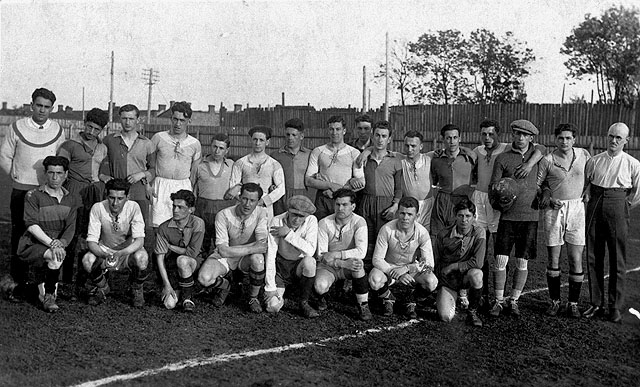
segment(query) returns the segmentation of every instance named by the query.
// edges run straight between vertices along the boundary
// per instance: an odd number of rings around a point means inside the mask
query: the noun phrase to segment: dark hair
[[[480,129],[485,128],[494,127],[495,131],[495,133],[500,133],[501,129],[500,125],[496,120],[488,119],[484,119],[480,124]]]
[[[259,198],[262,198],[264,192],[259,184],[255,183],[244,183],[241,188],[240,195],[242,195],[245,191],[248,192],[257,192],[259,196]]]
[[[415,208],[417,213],[418,210],[419,212],[419,204],[416,198],[410,197],[404,196],[406,197],[401,198],[398,204],[398,207],[411,208]]]
[[[139,117],[139,114],[140,112],[136,105],[130,104],[126,104],[119,108],[119,115],[120,115],[125,112],[128,112],[135,111],[136,117]]]
[[[85,122],[90,122],[94,123],[103,128],[108,124],[109,118],[109,114],[105,111],[98,108],[93,108],[86,114]]]
[[[476,213],[476,207],[474,203],[470,200],[467,198],[463,198],[454,207],[454,212],[457,214],[459,211],[464,210],[469,210],[474,216]]]
[[[288,128],[293,128],[298,130],[299,131],[303,131],[304,129],[304,125],[303,121],[298,118],[292,118],[285,122],[285,126],[284,124],[285,129]]]
[[[32,102],[35,102],[36,98],[41,97],[50,101],[51,101],[52,105],[56,102],[56,98],[55,94],[51,91],[45,88],[37,88],[32,94]]]
[[[69,165],[69,161],[66,157],[60,156],[47,156],[43,161],[42,163],[44,167],[45,171],[47,171],[49,165],[50,166],[62,166],[64,171],[68,171]]]
[[[373,132],[375,132],[375,130],[379,128],[382,129],[387,129],[389,133],[389,136],[391,136],[392,132],[392,128],[389,122],[390,121],[383,120],[379,120],[381,121],[377,121],[373,126]]]
[[[267,140],[271,138],[272,134],[272,130],[270,127],[264,126],[258,125],[260,126],[255,126],[250,129],[248,133],[250,137],[252,137],[254,133],[261,133],[265,134]]]
[[[188,207],[194,207],[195,205],[196,200],[195,196],[192,192],[188,190],[182,189],[170,195],[170,199],[173,201],[178,200],[184,200]]]
[[[344,197],[349,197],[352,204],[356,204],[356,193],[352,190],[345,188],[340,188],[333,193],[333,197],[334,201],[339,198]]]
[[[128,195],[129,191],[131,185],[125,179],[115,178],[108,181],[105,186],[105,191],[108,196],[109,191],[124,191],[124,195]]]
[[[557,136],[563,131],[568,131],[572,132],[573,137],[575,138],[577,133],[577,128],[574,124],[568,123],[561,123],[556,127],[554,131],[554,135]]]
[[[335,116],[331,116],[327,121],[327,125],[329,125],[332,123],[341,123],[344,128],[346,126],[344,118],[342,116],[334,115]]]
[[[212,136],[212,141],[210,142],[216,141],[225,142],[225,143],[228,149],[230,146],[230,139],[228,135],[224,133],[217,133]]]
[[[447,124],[441,128],[440,133],[443,138],[445,133],[447,131],[457,130],[458,131],[458,135],[460,135],[460,130],[458,126],[454,124]]]
[[[180,101],[182,102],[176,102],[172,105],[170,109],[172,114],[176,112],[180,112],[183,113],[186,118],[190,119],[192,115],[192,110],[189,104],[185,101]]]
[[[424,142],[424,137],[422,133],[415,130],[410,130],[405,133],[404,138],[419,138],[421,143]]]
[[[372,121],[371,117],[367,114],[363,114],[356,117],[355,120],[356,125],[361,122],[365,122],[372,123]]]

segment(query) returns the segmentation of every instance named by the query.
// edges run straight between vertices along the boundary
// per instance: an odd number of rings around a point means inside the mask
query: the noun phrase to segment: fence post
[[[594,147],[593,140],[591,140],[589,144],[589,153],[592,157],[594,154]]]

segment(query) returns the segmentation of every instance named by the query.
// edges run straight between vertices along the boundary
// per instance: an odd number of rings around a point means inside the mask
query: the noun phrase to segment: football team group
[[[353,292],[361,320],[372,319],[368,297],[380,303],[382,315],[401,312],[415,319],[417,304],[430,309],[443,321],[451,321],[458,310],[466,310],[468,323],[482,327],[481,310],[488,316],[520,315],[518,301],[527,282],[529,260],[537,259],[538,222],[541,218],[548,262],[546,272],[550,297],[547,315],[623,320],[629,210],[640,203],[640,162],[623,151],[630,129],[622,122],[609,126],[607,150],[594,156],[574,146],[578,129],[569,122],[556,126],[554,150],[535,143],[539,128],[524,118],[511,122],[506,132],[494,119],[479,123],[480,145],[474,149],[460,146],[461,128],[449,123],[440,130],[444,149],[423,153],[423,135],[418,129],[404,132],[404,152],[391,152],[392,127],[388,121],[373,122],[367,114],[356,117],[352,142],[345,143],[347,127],[343,117],[333,116],[327,122],[329,142],[312,150],[303,147],[304,123],[295,117],[284,124],[285,145],[269,155],[266,150],[273,132],[268,126],[254,126],[249,132],[253,150],[236,161],[226,157],[231,145],[227,134],[213,134],[210,154],[202,156],[200,141],[187,133],[193,111],[185,101],[171,105],[171,128],[148,138],[138,132],[139,109],[129,103],[118,110],[122,131],[100,136],[110,117],[97,107],[89,111],[77,138],[65,139],[63,128],[49,117],[56,98],[53,92],[40,87],[32,95],[32,116],[14,121],[0,146],[0,166],[14,182],[10,202],[12,224],[10,274],[3,277],[0,287],[8,299],[19,303],[33,293],[47,312],[56,312],[58,292],[74,298],[82,294],[90,305],[102,305],[110,291],[110,278],[123,271],[128,273],[133,307],[145,306],[144,284],[154,270],[164,307],[192,312],[201,298],[221,308],[235,283],[245,277],[244,297],[248,311],[275,313],[283,308],[286,285],[297,284],[286,296],[299,301],[300,314],[312,319],[328,308],[326,295],[339,279]],[[560,259],[563,245],[568,259],[568,301],[562,303]],[[582,311],[578,305],[584,276],[582,259],[585,246],[590,302]],[[155,242],[150,260],[144,239],[152,228]],[[609,258],[610,279],[605,293],[605,251]],[[510,293],[505,294],[509,261],[513,267]]]

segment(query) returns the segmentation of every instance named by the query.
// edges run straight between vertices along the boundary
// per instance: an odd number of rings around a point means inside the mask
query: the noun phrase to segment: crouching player
[[[92,285],[88,301],[90,305],[96,306],[105,301],[110,289],[105,273],[109,271],[117,271],[127,268],[131,271],[130,280],[134,307],[143,307],[145,302],[143,291],[143,284],[148,276],[148,255],[144,247],[145,225],[140,207],[137,202],[128,199],[130,185],[125,179],[112,179],[106,183],[107,199],[93,205],[91,209],[87,237],[87,242],[89,250],[82,258],[83,269],[87,272]]]
[[[440,286],[437,296],[437,308],[440,319],[449,323],[455,315],[456,301],[459,291],[470,287],[469,294],[468,321],[475,326],[484,325],[476,313],[482,296],[483,278],[482,268],[484,260],[486,245],[484,228],[475,225],[476,207],[469,199],[462,199],[454,208],[456,215],[455,224],[438,233],[435,243],[436,271]]]
[[[371,288],[378,293],[378,297],[382,299],[384,307],[384,316],[392,316],[395,298],[388,287],[396,282],[414,288],[420,291],[422,297],[434,291],[437,287],[438,281],[433,272],[434,260],[430,237],[427,229],[416,221],[419,205],[418,201],[411,197],[404,197],[399,202],[396,218],[383,226],[378,235],[372,260],[374,266],[369,275],[369,283]],[[411,296],[406,303],[406,315],[410,318],[417,318],[415,310],[416,305]]]
[[[300,311],[306,318],[314,318],[319,316],[318,312],[308,304],[309,299],[313,288],[316,275],[316,261],[314,257],[317,243],[318,223],[314,215],[316,208],[309,198],[302,195],[296,195],[288,199],[286,212],[275,217],[270,222],[270,234],[268,240],[268,249],[265,263],[266,267],[265,289],[266,311],[272,313],[278,312],[284,304],[283,294],[286,286],[295,280],[299,278],[301,288],[300,299]]]
[[[69,162],[66,158],[58,156],[48,156],[43,161],[45,172],[46,183],[39,188],[28,191],[25,197],[24,208],[24,219],[26,230],[19,240],[17,252],[19,258],[31,266],[30,272],[34,274],[39,292],[39,299],[45,311],[52,313],[60,309],[56,303],[57,285],[61,267],[66,255],[65,249],[75,234],[77,209],[81,204],[81,199],[76,194],[72,194],[61,186],[67,177]]]
[[[202,286],[206,287],[215,292],[212,301],[215,307],[219,307],[223,305],[230,291],[230,282],[225,276],[232,270],[239,270],[246,274],[248,271],[250,283],[248,298],[248,306],[250,311],[254,313],[262,313],[262,307],[258,299],[258,294],[264,283],[265,274],[264,255],[267,251],[267,213],[265,207],[257,207],[263,195],[263,189],[256,183],[246,183],[241,186],[239,204],[227,208],[219,212],[216,216],[215,224],[216,236],[216,249],[205,261],[199,271],[198,280]]]
[[[193,312],[196,306],[192,300],[194,281],[193,275],[202,263],[203,259],[200,254],[205,232],[205,225],[202,219],[194,215],[196,198],[192,192],[187,190],[180,190],[170,195],[172,202],[172,218],[162,223],[158,228],[156,235],[155,253],[157,258],[158,269],[163,283],[162,300],[167,309],[173,309],[179,300],[171,284],[167,270],[167,263],[173,268],[177,267],[177,271],[179,275],[180,302],[185,312]]]
[[[340,189],[334,192],[334,213],[320,220],[318,227],[318,247],[317,251],[318,269],[316,274],[315,291],[319,295],[318,310],[326,310],[327,306],[324,295],[328,292],[335,281],[339,279],[348,279],[353,281],[353,287],[358,305],[360,320],[370,320],[372,316],[368,304],[368,296],[369,288],[363,262],[368,249],[368,238],[367,225],[364,218],[354,213],[356,205],[356,195],[354,191],[347,189]]]

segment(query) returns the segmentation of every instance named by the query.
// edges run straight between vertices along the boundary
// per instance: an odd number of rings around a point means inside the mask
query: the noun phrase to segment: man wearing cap
[[[622,150],[629,139],[629,127],[625,124],[620,122],[611,125],[608,131],[608,150],[596,155],[587,162],[585,170],[586,181],[588,185],[586,197],[587,201],[587,251],[590,297],[591,306],[583,313],[588,318],[605,314],[604,265],[605,249],[609,252],[609,270],[610,274],[608,292],[609,320],[618,323],[622,321],[625,294],[626,250],[629,233],[629,211],[640,203],[640,162]]]
[[[316,274],[316,261],[314,257],[317,243],[318,222],[314,215],[316,209],[310,199],[302,195],[296,195],[288,199],[286,212],[271,219],[269,226],[268,247],[265,264],[266,268],[265,287],[266,311],[272,313],[278,312],[284,303],[283,297],[286,286],[299,278],[301,290],[300,297],[300,311],[306,318],[314,318],[319,316],[318,312],[309,305],[309,299],[312,292]]]
[[[98,108],[93,108],[87,113],[83,129],[76,138],[65,141],[57,151],[57,155],[67,158],[69,162],[68,177],[65,181],[64,186],[69,192],[76,194],[82,199],[82,205],[78,208],[76,232],[67,249],[68,258],[64,262],[62,269],[62,284],[72,284],[76,280],[76,286],[82,285],[78,278],[74,278],[74,270],[77,270],[76,263],[76,247],[79,237],[86,239],[90,211],[93,204],[102,200],[104,185],[99,182],[99,168],[107,153],[107,149],[98,136],[108,123],[108,113]],[[81,274],[84,270],[79,270],[77,274]]]
[[[499,316],[505,305],[504,293],[506,282],[506,268],[512,248],[515,246],[515,267],[511,295],[509,299],[508,306],[512,315],[519,316],[520,312],[517,302],[525,285],[528,273],[528,260],[537,258],[537,234],[539,214],[537,209],[531,208],[536,195],[538,168],[537,164],[525,178],[516,177],[516,170],[522,164],[527,162],[532,158],[536,148],[532,143],[534,136],[539,134],[538,129],[530,122],[526,120],[515,120],[510,125],[513,138],[513,142],[510,149],[498,155],[495,161],[490,185],[495,185],[503,178],[510,178],[514,179],[518,187],[516,198],[511,207],[501,212],[501,219],[498,227],[495,248],[495,260],[493,269],[495,300],[490,312],[493,317]]]
[[[302,145],[304,137],[304,124],[299,118],[294,118],[285,122],[285,143],[283,147],[271,153],[271,157],[281,164],[284,173],[285,185],[285,195],[274,203],[274,215],[285,213],[287,200],[291,197],[297,195],[303,195],[308,197],[313,200],[315,198],[316,190],[305,185],[305,174],[309,161],[311,150]]]
[[[11,220],[11,252],[10,271],[16,286],[12,286],[7,296],[11,301],[20,302],[25,294],[27,282],[27,267],[19,258],[17,254],[18,243],[26,229],[24,215],[24,208],[25,196],[29,190],[38,188],[46,182],[45,169],[42,163],[45,157],[55,155],[58,148],[65,140],[64,132],[59,124],[49,119],[56,97],[54,93],[44,88],[38,88],[32,94],[32,100],[31,104],[32,116],[20,119],[13,123],[8,131],[0,148],[0,169],[11,178],[13,187],[10,198]]]

